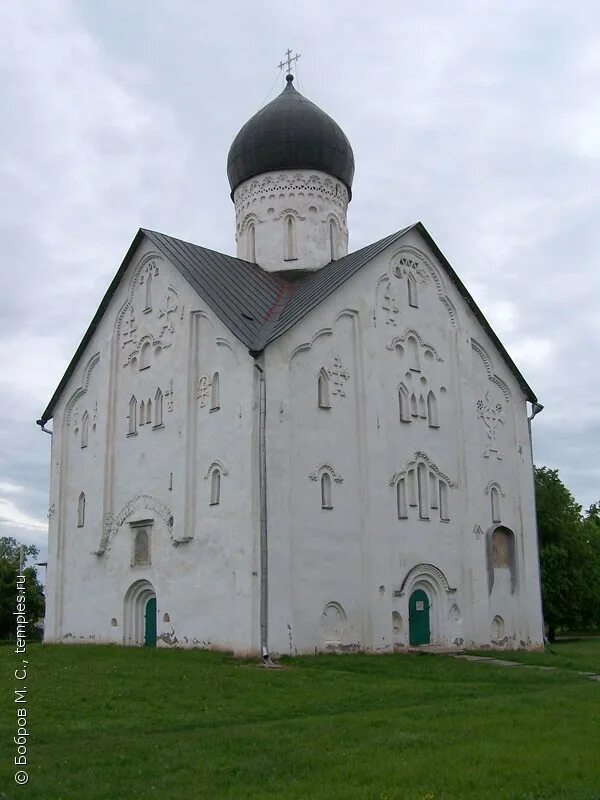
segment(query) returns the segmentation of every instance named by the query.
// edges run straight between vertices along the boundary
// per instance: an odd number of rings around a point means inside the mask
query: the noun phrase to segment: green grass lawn
[[[284,670],[266,670],[221,654],[199,651],[172,651],[93,646],[29,646],[28,655],[29,784],[16,787],[13,777],[15,723],[13,672],[20,659],[9,646],[0,648],[3,699],[0,720],[0,798],[38,800],[196,800],[204,798],[253,799],[406,800],[535,800],[600,798],[600,684],[575,673],[582,663],[600,665],[600,639],[558,644],[565,668],[552,672],[470,663],[443,656],[324,656],[286,660]]]
[[[509,651],[496,652],[484,651],[468,651],[474,654],[514,661],[524,664],[542,666],[550,666],[558,668],[600,673],[600,635],[592,636],[588,633],[578,635],[571,635],[563,639],[559,639],[543,652]]]

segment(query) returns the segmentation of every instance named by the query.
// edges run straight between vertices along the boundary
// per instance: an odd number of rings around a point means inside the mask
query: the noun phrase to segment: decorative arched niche
[[[126,520],[136,521],[131,516],[135,514],[145,519],[149,516],[143,512],[147,510],[154,512],[152,517],[155,521],[159,519],[165,524],[171,540],[174,545],[188,540],[186,539],[174,539],[173,534],[174,519],[171,510],[157,498],[149,495],[136,495],[127,502],[117,514],[109,514],[106,519],[102,537],[95,555],[104,555],[109,548],[111,541]]]
[[[124,600],[123,627],[123,644],[133,646],[141,646],[144,642],[144,617],[146,605],[150,599],[156,598],[156,593],[152,584],[147,579],[142,579],[134,582],[127,591]]]
[[[338,646],[344,643],[346,635],[347,621],[347,616],[342,606],[337,602],[332,601],[327,603],[324,608],[321,617],[321,626],[323,643],[326,647],[330,648]]]
[[[517,586],[517,577],[516,554],[515,533],[507,527],[501,524],[495,524],[490,527],[486,533],[486,547],[489,595],[491,594],[494,586],[496,574],[500,570],[508,569],[510,573],[510,584],[511,594],[515,593]]]
[[[456,594],[456,588],[451,587],[443,571],[433,564],[427,563],[420,563],[411,568],[404,578],[400,590],[394,592],[394,597],[399,598],[405,597],[405,612],[410,625],[410,616],[409,607],[411,595],[418,590],[422,590],[428,598],[429,606],[430,643],[435,643],[441,641],[444,635],[445,623],[449,613],[448,606],[450,596]]]

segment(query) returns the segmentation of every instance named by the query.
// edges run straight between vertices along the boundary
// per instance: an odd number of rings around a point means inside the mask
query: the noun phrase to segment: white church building
[[[348,254],[347,208],[351,198],[355,159],[347,138],[335,121],[297,91],[289,74],[284,91],[243,126],[230,148],[227,170],[235,209],[237,258],[149,230],[139,230],[39,424],[53,420],[46,641],[217,648],[243,655],[296,654],[331,650],[392,652],[418,646],[531,648],[541,646],[543,636],[529,417],[539,408],[534,394],[457,275],[421,222]]]

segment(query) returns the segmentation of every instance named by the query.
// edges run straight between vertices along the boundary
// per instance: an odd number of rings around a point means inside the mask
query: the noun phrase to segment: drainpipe
[[[265,666],[274,666],[270,657],[268,645],[268,548],[266,462],[266,380],[263,367],[255,359],[255,365],[260,375],[259,396],[259,491],[260,513],[260,634],[261,656]]]
[[[540,413],[545,407],[541,404],[535,401],[532,405],[531,415],[527,417],[531,459],[533,487],[533,495],[534,513],[536,522],[537,554],[538,572],[540,583],[540,604],[543,630],[542,631],[544,646],[549,646],[545,634],[545,625],[543,611],[543,602],[541,580],[540,543],[539,536],[539,532],[537,524],[537,509],[535,487],[535,468],[533,456],[532,427],[532,421],[538,413]]]
[[[45,427],[46,421],[41,419],[37,420],[36,419],[36,424],[40,426],[41,431],[48,434],[52,436],[53,432]]]

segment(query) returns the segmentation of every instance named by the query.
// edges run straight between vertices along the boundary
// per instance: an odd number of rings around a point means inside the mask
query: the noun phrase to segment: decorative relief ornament
[[[158,311],[157,315],[159,319],[163,320],[163,324],[158,337],[162,337],[166,332],[173,334],[174,330],[170,315],[173,315],[178,309],[177,295],[173,289],[169,287],[162,304]]]
[[[398,278],[407,277],[410,275],[414,275],[418,278],[420,283],[424,284],[427,283],[427,278],[426,273],[419,262],[405,257],[400,257],[397,261],[393,271]]]
[[[497,430],[499,425],[504,424],[504,411],[502,403],[494,403],[490,395],[490,391],[486,391],[484,400],[478,400],[477,404],[478,418],[482,420],[484,425],[487,429],[486,433],[489,443],[484,453],[484,457],[488,459],[492,453],[500,460],[501,460],[497,446],[495,446]]]
[[[205,407],[208,402],[209,392],[211,383],[210,382],[208,376],[204,375],[198,379],[196,390],[196,397],[200,402],[200,407]]]
[[[159,268],[156,261],[152,259],[146,266],[140,277],[139,285],[145,287],[145,294],[144,313],[152,312],[152,283],[153,277],[159,276]]]
[[[122,339],[122,347],[124,347],[130,343],[135,342],[135,335],[137,328],[134,312],[132,307],[129,307],[125,312],[121,325]]]
[[[167,400],[167,411],[172,413],[174,406],[174,398],[173,379],[170,379],[169,384],[169,389],[165,392],[164,396]]]
[[[350,373],[343,367],[340,355],[337,355],[333,357],[332,367],[326,370],[332,380],[334,387],[332,390],[332,395],[345,396],[344,386],[345,382],[350,377]]]
[[[388,281],[385,287],[385,291],[382,304],[382,309],[387,312],[385,321],[387,325],[397,326],[397,316],[400,310],[397,302],[397,298],[393,289],[391,281]]]

